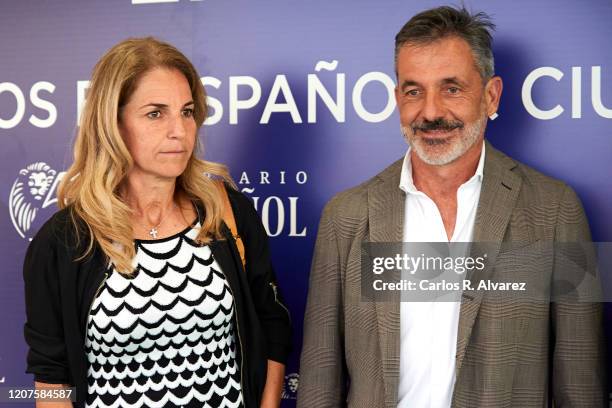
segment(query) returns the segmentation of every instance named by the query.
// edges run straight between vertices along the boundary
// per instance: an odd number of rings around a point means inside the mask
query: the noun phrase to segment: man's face
[[[466,41],[458,37],[448,37],[426,45],[406,44],[399,51],[397,61],[398,85],[395,92],[402,130],[411,147],[422,161],[432,165],[443,165],[453,162],[483,138],[488,114],[496,111],[501,91],[501,80],[497,77],[489,81],[485,87],[474,60],[470,47]]]

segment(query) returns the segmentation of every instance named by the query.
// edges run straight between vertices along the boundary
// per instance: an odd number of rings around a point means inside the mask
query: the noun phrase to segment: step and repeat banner
[[[283,407],[293,407],[299,385],[299,355],[310,264],[321,209],[334,194],[369,178],[406,153],[393,94],[395,83],[393,61],[394,35],[413,14],[443,3],[429,0],[246,1],[190,0],[19,1],[4,0],[0,5],[0,243],[0,386],[31,386],[32,379],[25,371],[26,346],[23,339],[24,310],[22,264],[28,242],[56,209],[56,187],[71,160],[71,148],[93,65],[109,47],[128,37],[154,36],[178,46],[196,66],[207,90],[211,114],[200,134],[207,159],[227,164],[239,188],[253,200],[270,237],[273,260],[294,324],[294,348],[286,372]],[[567,0],[503,1],[467,0],[466,7],[487,12],[497,25],[494,48],[497,74],[505,81],[499,117],[487,126],[487,136],[493,145],[520,161],[570,184],[583,200],[595,241],[612,241],[612,46],[612,4],[609,0],[571,1]],[[607,313],[608,328],[612,328],[612,314]]]

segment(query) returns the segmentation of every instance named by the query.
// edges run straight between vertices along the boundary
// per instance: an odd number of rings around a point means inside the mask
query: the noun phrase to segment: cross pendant
[[[149,232],[149,234],[152,238],[156,239],[158,234],[158,232],[156,228],[157,227],[153,227]]]

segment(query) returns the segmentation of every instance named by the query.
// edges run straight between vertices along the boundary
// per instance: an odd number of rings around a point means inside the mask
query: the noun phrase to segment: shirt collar
[[[401,173],[399,188],[407,193],[415,193],[419,191],[414,184],[412,173],[410,146],[405,155],[403,162]],[[475,181],[482,182],[485,157],[485,146],[484,139],[478,164],[475,173],[465,184],[471,183]]]

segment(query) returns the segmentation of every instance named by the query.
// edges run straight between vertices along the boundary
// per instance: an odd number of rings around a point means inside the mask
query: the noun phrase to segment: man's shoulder
[[[519,162],[504,155],[504,162],[513,161],[511,170],[513,180],[520,179],[520,190],[514,210],[522,223],[528,222],[537,224],[541,227],[555,223],[554,234],[555,239],[561,241],[591,241],[588,223],[581,200],[573,189],[565,182],[549,176],[525,164]],[[502,185],[504,182],[504,177],[501,178]],[[512,179],[506,177],[506,181]]]
[[[504,153],[494,148],[493,148],[486,154],[490,154],[494,160],[501,162],[511,170],[512,174],[519,178],[521,182],[521,188],[523,195],[527,195],[537,199],[546,200],[551,200],[560,199],[564,192],[570,188],[564,181],[557,179],[518,160],[510,157]]]
[[[326,204],[324,212],[335,217],[343,218],[348,217],[353,218],[365,215],[367,208],[369,191],[381,183],[393,183],[399,190],[399,180],[403,159],[399,159],[371,178],[355,186],[338,193]]]
[[[554,191],[563,189],[566,185],[566,183],[532,167],[522,162],[516,161],[517,165],[516,172],[521,178],[524,183],[533,188],[543,190],[541,189]]]

